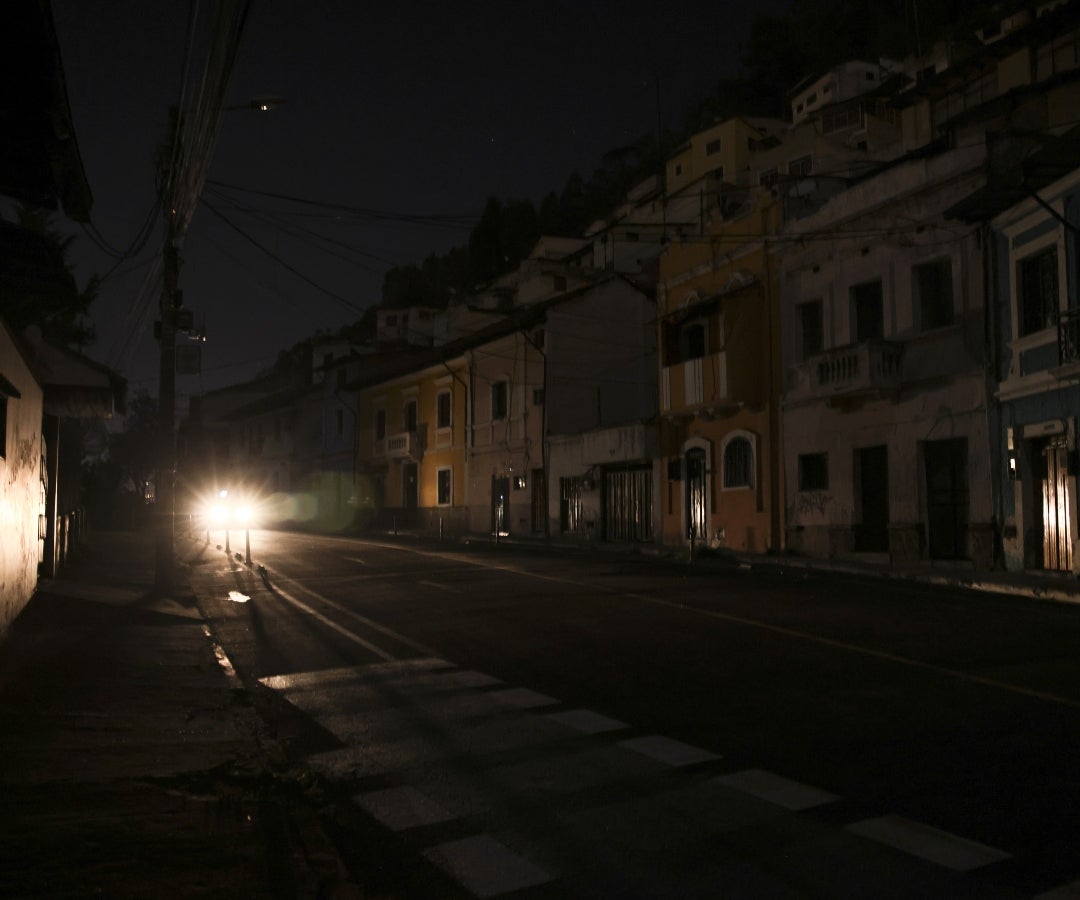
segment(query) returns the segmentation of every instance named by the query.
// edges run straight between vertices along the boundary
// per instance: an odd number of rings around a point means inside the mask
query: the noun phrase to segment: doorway
[[[531,499],[531,526],[534,534],[547,534],[547,491],[545,471],[541,468],[533,468],[531,475],[532,494]]]
[[[967,533],[969,505],[967,438],[951,439],[925,442],[923,446],[927,497],[928,550],[931,559],[962,559],[967,557]]]
[[[1045,570],[1072,571],[1072,557],[1071,517],[1069,505],[1068,450],[1065,438],[1059,437],[1037,442],[1033,446],[1033,462],[1038,468],[1035,479],[1041,485],[1041,492],[1037,502],[1036,519],[1041,528],[1042,540],[1042,563]]]
[[[510,516],[509,506],[510,478],[493,476],[492,481],[491,506],[491,526],[492,534],[499,535],[508,535]]]
[[[701,541],[707,539],[708,522],[707,518],[706,451],[701,448],[692,448],[685,453],[685,533],[688,540]]]
[[[418,501],[418,472],[416,463],[403,463],[402,468],[402,478],[403,500],[405,523],[410,526],[416,524]]]
[[[862,523],[856,528],[855,541],[855,550],[861,552],[889,552],[888,535],[889,510],[888,501],[888,454],[886,445],[872,446],[856,450],[857,481],[860,491],[859,506]]]

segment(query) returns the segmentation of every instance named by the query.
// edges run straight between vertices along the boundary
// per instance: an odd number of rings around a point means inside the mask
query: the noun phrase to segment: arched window
[[[753,487],[754,472],[753,468],[754,449],[750,438],[740,435],[730,437],[725,446],[723,454],[723,485],[724,489]]]

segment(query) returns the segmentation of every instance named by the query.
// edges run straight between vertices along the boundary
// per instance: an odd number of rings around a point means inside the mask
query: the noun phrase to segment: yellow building
[[[782,548],[783,502],[779,407],[780,391],[778,301],[765,236],[776,234],[781,223],[781,204],[766,186],[745,191],[743,204],[725,217],[714,212],[702,237],[673,242],[660,259],[660,414],[663,425],[661,448],[667,481],[662,496],[662,528],[664,544],[704,546],[756,553]]]
[[[368,518],[385,527],[418,528],[433,534],[463,533],[466,529],[467,380],[464,359],[460,356],[444,360],[441,347],[391,357],[382,365],[370,366],[358,385],[357,440],[357,498],[362,518]]]

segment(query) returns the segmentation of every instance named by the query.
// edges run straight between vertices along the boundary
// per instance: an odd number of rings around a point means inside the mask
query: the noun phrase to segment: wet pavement
[[[155,596],[151,537],[146,533],[99,533],[79,550],[60,578],[42,581],[0,649],[0,897],[360,897],[349,882],[301,781],[295,779],[237,680],[224,668],[182,572],[171,596]]]

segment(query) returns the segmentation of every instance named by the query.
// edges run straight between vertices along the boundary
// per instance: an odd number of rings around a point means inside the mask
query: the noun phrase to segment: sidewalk
[[[245,693],[221,664],[181,567],[172,597],[153,596],[153,536],[146,532],[94,534],[59,579],[43,581],[0,649],[0,897],[356,897],[312,811],[272,762],[272,745],[260,733],[260,722]],[[184,559],[184,543],[178,539],[178,557]]]

